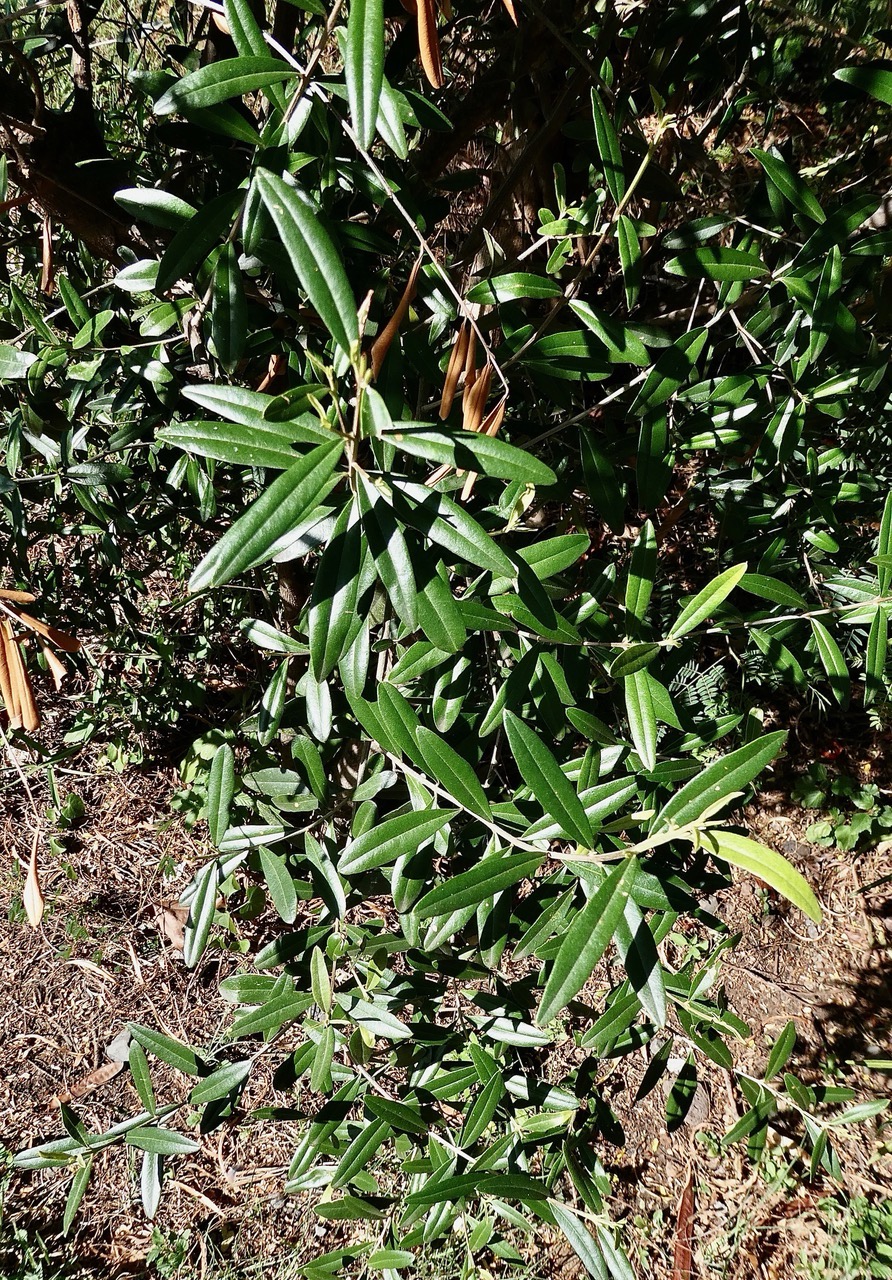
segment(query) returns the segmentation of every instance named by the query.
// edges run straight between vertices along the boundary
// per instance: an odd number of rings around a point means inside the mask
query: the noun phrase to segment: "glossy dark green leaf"
[[[791,1020],[786,1025],[772,1047],[765,1070],[764,1077],[766,1081],[771,1080],[787,1065],[796,1043],[796,1030],[795,1023]]]
[[[647,377],[632,406],[632,413],[640,413],[664,403],[687,381],[696,368],[696,363],[709,338],[709,332],[704,328],[692,329],[680,338],[671,347],[665,348]]]
[[[652,523],[648,519],[643,525],[633,547],[625,594],[625,609],[632,619],[638,622],[643,621],[646,615],[655,581],[657,560],[657,546],[655,530]]]
[[[499,478],[525,481],[532,484],[549,485],[555,483],[556,477],[552,469],[530,454],[499,439],[473,432],[455,431],[447,433],[425,425],[399,422],[381,437],[404,452],[465,471],[470,470]]]
[[[620,204],[625,193],[625,182],[621,152],[618,136],[601,96],[596,89],[592,87],[591,94],[592,108],[596,142],[604,173],[606,184],[615,203]]]
[[[227,1063],[219,1067],[195,1086],[190,1095],[190,1103],[196,1106],[219,1100],[240,1089],[249,1076],[253,1062],[251,1058],[232,1063]]]
[[[93,1157],[87,1157],[76,1170],[69,1189],[62,1220],[62,1235],[67,1236],[72,1224],[81,1204],[89,1182],[92,1171]]]
[[[786,738],[786,731],[776,731],[762,736],[710,764],[687,783],[664,805],[654,820],[653,829],[657,832],[670,826],[683,827],[695,822],[708,808],[712,812],[720,800],[744,790],[774,758],[780,750]]]
[[[634,857],[622,862],[612,870],[600,887],[577,914],[563,940],[551,968],[536,1018],[537,1026],[546,1026],[579,993],[607,948],[623,915],[638,869],[638,863]]]
[[[359,1173],[364,1169],[381,1146],[390,1132],[390,1127],[386,1120],[375,1119],[365,1125],[349,1145],[340,1160],[334,1174],[331,1185],[336,1188],[345,1186]]]
[[[888,617],[883,611],[878,609],[872,618],[868,639],[865,660],[865,676],[864,705],[869,705],[881,695],[885,686],[884,679],[888,647]]]
[[[408,480],[395,480],[393,492],[394,509],[397,517],[460,559],[508,578],[514,578],[514,566],[492,537],[455,502],[444,493],[433,493],[424,485]]]
[[[211,312],[211,334],[215,353],[223,368],[231,372],[242,358],[247,338],[247,311],[243,283],[235,251],[230,243],[226,243],[221,250],[214,272]]]
[[[425,895],[412,910],[419,919],[426,919],[440,914],[444,915],[468,906],[477,904],[525,879],[531,878],[542,863],[544,855],[538,854],[517,853],[501,857],[487,857],[470,870],[460,874],[437,886]]]
[[[384,67],[384,21],[382,0],[351,0],[348,22],[345,61],[345,73],[350,113],[360,146],[368,150],[374,137],[378,118]]]
[[[504,712],[504,724],[511,750],[522,778],[546,813],[556,821],[567,835],[586,849],[591,849],[594,841],[591,825],[578,795],[548,748],[534,731],[509,710]]]
[[[155,293],[166,293],[178,280],[188,278],[195,269],[202,264],[221,239],[225,239],[239,206],[239,193],[228,192],[209,201],[177,231],[166,248],[159,263],[155,285]]]
[[[880,65],[869,65],[843,67],[834,72],[834,78],[846,84],[861,90],[876,99],[888,105],[892,105],[892,71]]]
[[[412,562],[403,533],[396,520],[391,507],[384,500],[379,492],[363,474],[359,478],[357,491],[369,548],[378,576],[387,592],[396,613],[408,630],[415,631],[417,624],[417,593]]]
[[[181,198],[158,188],[146,187],[144,188],[125,188],[115,192],[114,199],[123,209],[141,221],[175,231],[196,214],[196,208]],[[88,315],[81,319],[81,325],[89,321]]]
[[[369,546],[364,536],[358,503],[354,501],[343,509],[317,570],[312,593],[308,625],[312,673],[317,681],[325,680],[333,671],[349,646],[357,614],[357,605],[363,586],[363,567]]]
[[[416,742],[427,771],[448,793],[461,806],[484,819],[491,820],[492,815],[488,799],[471,765],[440,736],[422,725],[416,732]]]
[[[748,281],[768,274],[768,270],[757,254],[733,248],[702,247],[682,253],[665,263],[665,269],[668,273],[689,278],[701,279],[705,278],[721,282]]]
[[[354,296],[340,259],[331,240],[316,214],[295,189],[267,170],[259,169],[254,177],[263,200],[275,224],[295,272],[315,309],[334,340],[349,357],[358,341],[358,320]]]
[[[526,299],[554,299],[562,296],[562,290],[556,282],[547,278],[528,273],[516,272],[498,276],[473,286],[467,293],[467,301],[473,304],[492,305]]]
[[[647,669],[639,668],[626,679],[623,688],[632,741],[645,769],[652,770],[656,765],[657,739],[657,719],[651,682]]]
[[[290,872],[286,855],[277,854],[262,844],[258,851],[262,872],[273,904],[280,918],[287,923],[293,923],[297,915],[298,899],[295,883]]]
[[[753,147],[751,151],[762,166],[771,182],[797,211],[819,223],[823,223],[827,219],[817,200],[799,174],[792,169],[781,156]]]
[[[668,638],[678,638],[692,631],[708,618],[722,602],[742,580],[746,574],[747,564],[743,562],[720,573],[685,605],[668,632]]]
[[[158,431],[158,440],[201,456],[244,467],[260,467],[278,471],[287,470],[298,460],[298,454],[292,446],[296,441],[316,443],[332,442],[334,437],[323,428],[313,430],[294,424],[280,426],[259,421],[255,425],[245,426],[228,423],[193,421],[169,424]]]
[[[381,822],[349,843],[338,864],[341,874],[358,875],[380,866],[388,865],[401,856],[414,853],[456,816],[457,810],[427,809],[407,813]]]
[[[830,686],[838,702],[844,707],[848,704],[851,685],[848,669],[839,645],[827,627],[818,618],[811,618],[810,623],[815,644],[823,667],[827,675]]]
[[[178,80],[154,104],[155,115],[164,116],[194,108],[203,109],[233,98],[238,98],[262,88],[294,78],[297,73],[282,60],[271,56],[226,59],[208,64]]]
[[[233,524],[195,570],[189,584],[190,591],[195,592],[224,584],[252,565],[262,562],[279,538],[296,524],[316,504],[336,466],[341,452],[341,443],[338,439],[329,445],[321,445],[307,454],[276,479],[257,501]]]
[[[742,589],[754,595],[792,610],[807,610],[809,606],[804,598],[786,583],[763,574],[753,573],[745,573],[740,579],[739,584]]]
[[[583,468],[587,489],[593,504],[614,533],[622,533],[625,527],[625,500],[622,487],[613,465],[599,446],[591,430],[583,428],[580,432],[580,444]]]
[[[623,277],[624,289],[627,305],[630,310],[635,306],[640,291],[642,258],[639,236],[635,224],[631,218],[622,213],[616,223],[616,237]]]
[[[154,1115],[156,1110],[156,1101],[149,1068],[144,1049],[140,1043],[134,1040],[129,1046],[128,1065],[134,1087],[144,1108],[149,1115]]]
[[[216,751],[212,760],[208,780],[207,816],[210,837],[215,846],[219,845],[229,825],[230,809],[235,792],[235,756],[231,747],[224,743]]]

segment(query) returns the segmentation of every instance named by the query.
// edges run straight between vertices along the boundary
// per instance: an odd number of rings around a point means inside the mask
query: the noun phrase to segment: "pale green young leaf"
[[[709,617],[722,602],[740,582],[747,570],[747,562],[742,562],[726,570],[718,575],[688,602],[679,614],[668,633],[668,638],[678,638],[693,630]]]
[[[701,836],[703,846],[716,856],[756,876],[798,907],[815,922],[821,922],[821,909],[813,892],[805,879],[785,858],[760,843],[732,832],[712,830]]]

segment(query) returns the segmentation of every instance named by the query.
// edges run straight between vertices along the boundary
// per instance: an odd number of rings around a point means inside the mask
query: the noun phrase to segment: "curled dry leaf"
[[[439,414],[441,420],[446,420],[451,410],[460,377],[466,363],[470,342],[475,336],[468,322],[463,321],[454,341],[447,368],[441,399]]]
[[[0,589],[0,600],[5,600],[17,603],[32,603],[36,601],[37,596],[30,592],[7,589]]]
[[[29,924],[35,928],[41,924],[45,903],[39,880],[37,866],[37,839],[35,834],[23,892],[23,904]]]
[[[28,731],[36,730],[40,726],[40,721],[26,669],[19,645],[13,634],[11,624],[5,618],[0,626],[0,643],[4,649],[10,688],[10,700],[6,703],[11,727],[23,727]]]
[[[264,393],[271,393],[276,389],[279,382],[284,379],[287,373],[288,365],[287,357],[282,353],[273,353],[269,358],[267,371],[262,380],[257,386],[256,391]]]
[[[493,437],[497,434],[505,415],[507,400],[507,395],[503,395],[501,399],[485,417],[479,427],[479,434]],[[461,502],[467,502],[471,495],[477,478],[477,473],[469,472],[462,487]]]
[[[67,670],[65,666],[55,653],[46,644],[42,644],[41,647],[47,666],[53,678],[55,688],[57,692],[61,689],[62,684],[67,674]]]
[[[417,12],[420,59],[425,74],[432,87],[439,88],[444,84],[441,55],[433,0],[418,0]]]
[[[161,927],[164,934],[175,949],[183,950],[185,943],[185,928],[189,915],[189,906],[177,903],[162,905],[161,914]]]
[[[373,378],[377,377],[384,360],[404,321],[410,305],[416,293],[418,273],[423,259],[419,256],[414,265],[399,303],[391,319],[378,335],[371,348],[370,356]]]

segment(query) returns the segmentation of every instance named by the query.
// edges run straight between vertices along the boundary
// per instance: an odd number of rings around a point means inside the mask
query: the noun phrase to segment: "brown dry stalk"
[[[460,376],[465,365],[470,342],[474,336],[468,321],[463,321],[456,336],[450,356],[444,383],[439,412],[440,419],[444,420],[448,417],[451,410]]]
[[[370,357],[373,377],[377,378],[384,360],[404,321],[410,305],[416,293],[417,279],[422,260],[420,255],[414,265],[399,303],[391,319],[377,336],[371,348]]]
[[[484,416],[485,405],[490,393],[492,374],[492,367],[487,363],[469,388],[466,388],[463,404],[463,429],[472,432],[476,432],[480,429]]]
[[[433,0],[418,0],[417,13],[420,60],[427,79],[434,88],[441,88],[444,83],[441,55]]]

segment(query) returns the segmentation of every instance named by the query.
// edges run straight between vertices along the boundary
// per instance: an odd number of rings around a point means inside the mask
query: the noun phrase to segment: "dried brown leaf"
[[[44,910],[45,902],[39,881],[37,866],[37,839],[35,834],[23,892],[23,904],[28,921],[31,926],[36,928],[40,925]]]
[[[441,399],[439,414],[441,420],[445,420],[450,414],[459,381],[467,359],[468,349],[472,336],[472,330],[466,320],[461,325],[454,341],[447,368]]]
[[[264,393],[270,393],[275,384],[285,377],[288,367],[287,357],[282,353],[273,353],[269,358],[267,372],[255,390]]]
[[[414,265],[399,303],[391,319],[377,336],[371,348],[370,357],[373,377],[377,378],[380,369],[393,341],[397,335],[416,293],[418,272],[423,258],[419,256]]]
[[[8,622],[3,631],[3,638],[12,689],[14,712],[10,712],[10,723],[15,727],[23,727],[30,732],[40,727],[40,720],[29,679],[19,645],[13,636]]]
[[[41,291],[47,296],[51,296],[55,287],[53,247],[52,238],[52,224],[49,216],[45,214],[42,225],[42,268],[40,286]]]
[[[672,1280],[692,1280],[693,1276],[692,1240],[693,1236],[694,1189],[693,1174],[693,1167],[688,1172],[687,1180],[679,1202],[677,1217],[673,1262]]]
[[[37,600],[37,596],[31,592],[6,589],[0,589],[0,599],[20,603],[32,603]]]
[[[185,943],[185,928],[189,915],[189,906],[177,903],[162,905],[161,914],[161,926],[164,934],[175,949],[183,950]]]
[[[437,30],[436,17],[433,0],[418,0],[417,15],[420,58],[423,69],[430,84],[435,88],[441,88],[444,83],[440,46]]]
[[[0,691],[11,725],[18,712],[18,707],[12,682],[7,653],[8,632],[11,637],[11,629],[4,619],[0,624]]]
[[[511,20],[516,27],[518,24],[518,18],[514,0],[503,0],[503,2]]]
[[[55,688],[57,692],[61,689],[62,684],[67,674],[67,670],[64,664],[52,650],[46,644],[42,644],[41,648],[49,670],[53,678]]]
[[[81,647],[80,641],[74,637],[43,622],[18,609],[15,615],[23,624],[48,640],[57,648],[65,652],[78,652]]]

